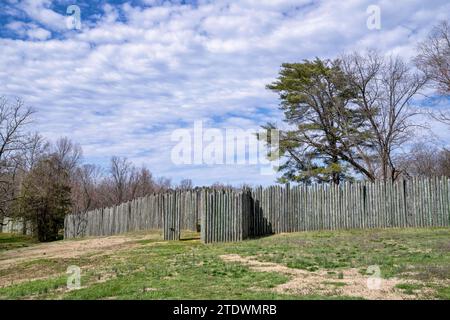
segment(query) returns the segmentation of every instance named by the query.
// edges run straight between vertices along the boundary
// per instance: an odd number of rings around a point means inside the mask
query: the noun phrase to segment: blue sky
[[[449,1],[313,1],[301,0],[177,1],[139,0],[129,1],[93,1],[3,0],[0,4],[0,95],[11,97],[19,96],[37,111],[33,127],[51,140],[65,135],[82,145],[85,161],[106,165],[111,155],[126,156],[138,165],[145,164],[157,175],[169,176],[176,182],[183,178],[191,178],[197,185],[216,182],[235,183],[270,184],[275,177],[259,175],[259,166],[232,166],[218,165],[177,166],[171,162],[170,153],[175,143],[170,138],[173,131],[180,128],[192,128],[194,121],[202,119],[206,126],[217,128],[234,127],[246,129],[257,128],[266,122],[280,119],[276,94],[266,91],[265,86],[276,78],[281,63],[319,57],[335,57],[342,52],[372,48],[410,58],[416,53],[415,44],[424,38],[438,19],[449,19],[450,5]],[[68,6],[74,4],[80,7],[82,30],[69,30],[66,23]],[[368,6],[374,4],[381,8],[381,30],[369,30],[366,25]],[[443,125],[432,123],[433,133],[437,143],[448,144],[449,132]],[[439,107],[448,108],[448,100],[440,100]]]

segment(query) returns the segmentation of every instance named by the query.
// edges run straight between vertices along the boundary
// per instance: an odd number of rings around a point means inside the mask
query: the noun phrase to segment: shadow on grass
[[[192,237],[188,237],[182,238],[178,241],[188,241],[199,240],[201,239],[200,236],[196,236]]]

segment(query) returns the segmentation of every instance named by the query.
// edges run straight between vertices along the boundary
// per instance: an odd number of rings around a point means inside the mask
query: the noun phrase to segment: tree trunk
[[[22,234],[25,235],[27,234],[27,222],[24,218],[22,224]]]

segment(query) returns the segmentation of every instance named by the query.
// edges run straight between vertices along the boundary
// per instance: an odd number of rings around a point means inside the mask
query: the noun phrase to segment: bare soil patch
[[[0,254],[0,269],[11,266],[13,264],[31,260],[44,258],[48,259],[53,258],[74,258],[83,255],[114,250],[114,251],[140,245],[136,241],[151,239],[155,239],[155,235],[150,235],[137,236],[133,235],[114,236],[77,240],[61,241],[49,243],[42,243],[29,247],[11,250],[5,252]]]
[[[401,279],[396,278],[382,279],[381,284],[377,289],[370,289],[367,283],[369,276],[362,275],[358,270],[353,268],[349,269],[333,270],[334,273],[337,271],[342,274],[340,278],[334,274],[330,274],[330,270],[319,270],[314,272],[298,269],[290,268],[280,264],[269,262],[263,262],[256,260],[256,257],[244,257],[233,253],[228,255],[221,255],[220,258],[225,261],[239,263],[249,266],[251,270],[262,272],[275,272],[290,276],[291,280],[286,283],[276,286],[273,290],[280,293],[307,295],[314,294],[339,296],[360,297],[373,300],[401,300],[422,298],[426,298],[432,293],[430,288],[424,288],[420,290],[414,295],[410,295],[403,293],[401,289],[396,288],[397,284],[404,283],[418,284],[418,281]]]

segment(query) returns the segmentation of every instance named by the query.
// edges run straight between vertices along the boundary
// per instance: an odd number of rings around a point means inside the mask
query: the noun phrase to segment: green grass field
[[[409,229],[330,231],[283,234],[236,243],[216,244],[202,244],[193,233],[184,235],[187,240],[175,242],[162,241],[160,232],[136,233],[115,237],[64,241],[48,244],[35,244],[25,236],[0,235],[0,299],[383,299],[450,299],[450,229],[436,228],[432,229]],[[67,278],[66,269],[70,264],[81,267],[81,289],[69,291],[66,286]],[[376,265],[381,269],[381,289],[367,289],[368,267]]]

